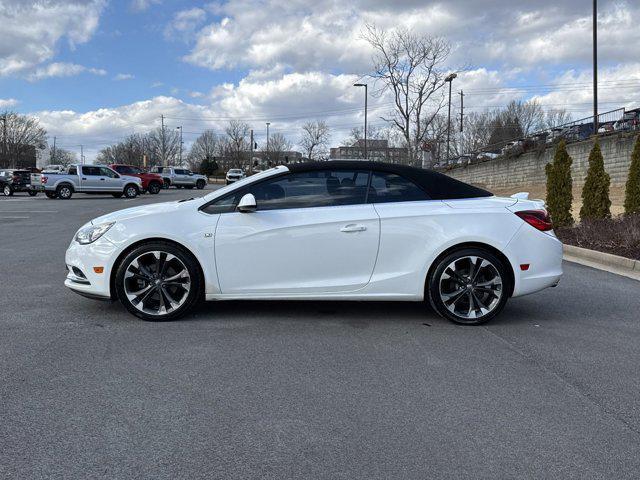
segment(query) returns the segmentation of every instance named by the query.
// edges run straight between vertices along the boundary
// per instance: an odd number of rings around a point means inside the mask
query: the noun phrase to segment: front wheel
[[[201,190],[204,189],[205,185],[205,181],[201,179],[196,182],[196,188]]]
[[[124,194],[126,198],[130,199],[135,198],[137,197],[139,192],[137,187],[134,185],[127,185],[129,186],[125,187]]]
[[[117,269],[115,283],[118,298],[129,312],[143,320],[152,321],[164,321],[176,319],[189,311],[201,297],[203,285],[199,268],[196,261],[190,253],[175,245],[159,241],[155,241],[136,248],[125,257]]]
[[[508,299],[509,285],[510,280],[507,274],[506,267],[500,259],[490,252],[479,248],[467,248],[455,251],[440,259],[431,274],[428,283],[428,297],[433,308],[442,316],[456,323],[468,325],[478,325],[486,322],[497,315],[504,307]]]
[[[13,190],[11,186],[9,185],[5,185],[3,189],[3,195],[8,197],[13,195]]]

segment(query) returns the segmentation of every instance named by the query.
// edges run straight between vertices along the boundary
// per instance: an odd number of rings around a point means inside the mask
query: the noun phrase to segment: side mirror
[[[243,213],[248,213],[256,211],[257,207],[255,198],[253,194],[247,192],[240,200],[237,207],[237,210]]]

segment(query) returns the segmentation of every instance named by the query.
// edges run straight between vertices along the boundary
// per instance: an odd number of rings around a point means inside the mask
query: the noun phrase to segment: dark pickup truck
[[[31,171],[26,169],[2,169],[0,172],[0,189],[4,196],[11,196],[16,192],[26,192],[31,196],[35,196],[38,192],[43,190],[41,182],[41,175],[38,173],[31,173]]]

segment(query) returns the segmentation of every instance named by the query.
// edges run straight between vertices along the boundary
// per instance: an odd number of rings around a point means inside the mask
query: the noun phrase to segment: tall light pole
[[[452,73],[447,76],[444,81],[449,83],[449,91],[448,112],[447,135],[447,148],[446,152],[448,161],[450,157],[450,124],[451,110],[452,88],[452,81],[457,77],[457,73]]]
[[[179,154],[179,158],[180,166],[182,166],[182,160],[183,140],[183,127],[181,126],[176,127],[180,132],[180,137]]]
[[[367,95],[368,88],[368,84],[357,83],[352,86],[359,87],[364,87],[365,91],[364,114],[364,159],[368,159],[367,144],[367,125],[368,93]]]
[[[598,134],[598,65],[597,32],[597,0],[593,0],[593,83],[593,97],[594,105],[593,103],[594,117],[594,134]]]

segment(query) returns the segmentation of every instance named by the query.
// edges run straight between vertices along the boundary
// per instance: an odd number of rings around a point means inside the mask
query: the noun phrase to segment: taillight
[[[548,213],[544,210],[528,210],[522,211],[515,212],[516,215],[535,228],[541,231],[547,231],[552,230],[553,227],[551,219]]]
[[[42,184],[46,184],[47,182],[47,177],[45,176],[41,176],[41,182]]]

